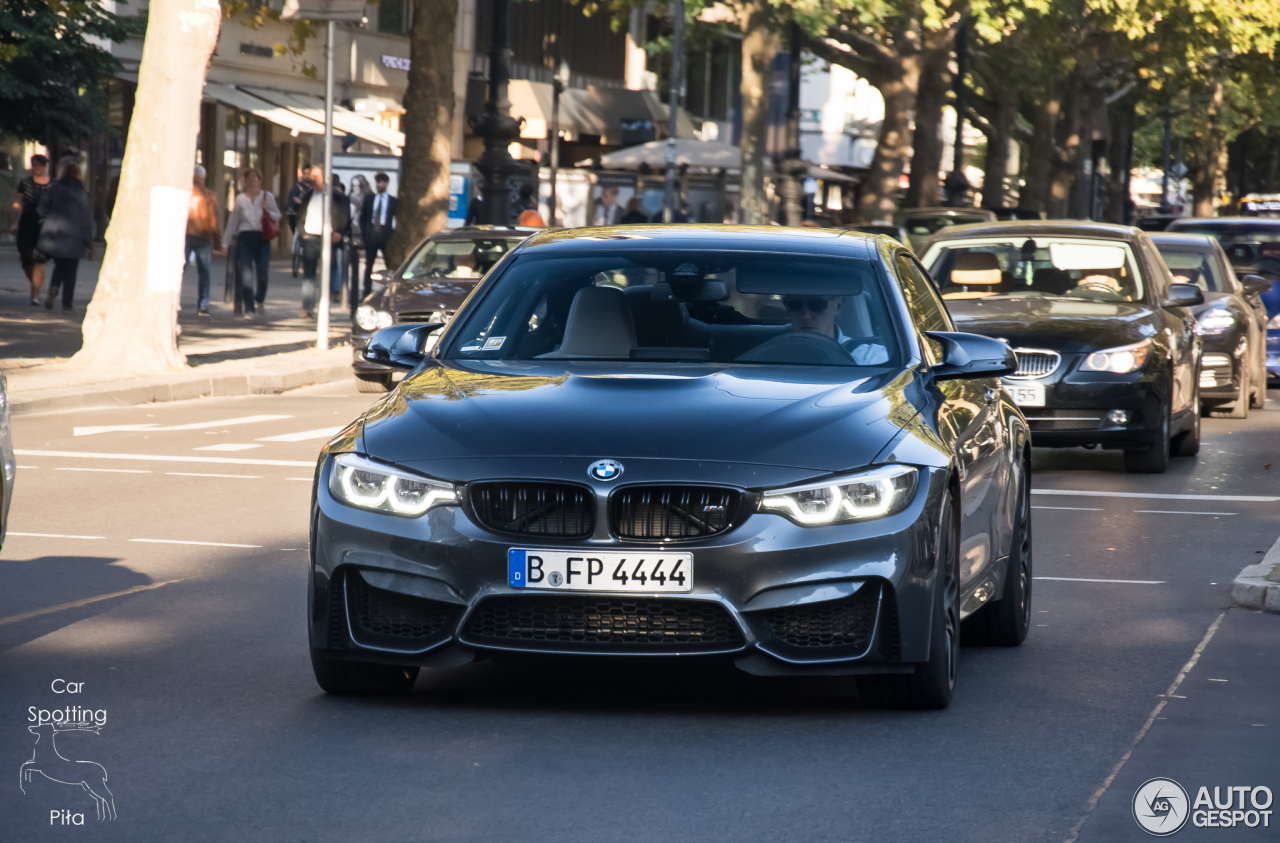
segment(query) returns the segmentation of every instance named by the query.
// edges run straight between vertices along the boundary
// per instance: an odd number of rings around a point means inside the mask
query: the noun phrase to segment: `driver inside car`
[[[853,339],[844,334],[836,320],[844,307],[844,297],[824,296],[783,296],[783,303],[791,323],[792,330],[818,333],[833,338],[860,365],[874,365],[886,362],[888,358],[888,351],[883,345]]]

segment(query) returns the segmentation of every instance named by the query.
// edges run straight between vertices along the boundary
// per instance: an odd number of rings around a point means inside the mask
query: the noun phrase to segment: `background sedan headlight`
[[[1201,313],[1197,319],[1196,332],[1201,335],[1216,335],[1230,330],[1236,323],[1234,315],[1227,308],[1211,308]]]
[[[913,497],[918,470],[912,466],[890,465],[853,475],[833,478],[827,481],[764,492],[761,505],[763,511],[781,514],[802,525],[813,526],[883,517],[903,510]]]
[[[389,312],[379,310],[370,305],[361,305],[357,308],[356,317],[356,322],[359,327],[365,330],[372,330],[390,327],[395,320]]]
[[[450,484],[397,470],[385,465],[351,454],[345,454],[336,458],[330,476],[329,489],[337,499],[354,507],[413,517],[420,516],[436,506],[458,503],[457,488]]]
[[[1142,367],[1150,353],[1152,343],[1149,338],[1141,342],[1131,345],[1098,351],[1087,356],[1082,366],[1082,370],[1118,373],[1127,373],[1136,371]]]

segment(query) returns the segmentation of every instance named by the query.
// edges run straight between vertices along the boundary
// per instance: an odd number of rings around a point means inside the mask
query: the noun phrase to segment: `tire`
[[[1242,365],[1241,370],[1239,390],[1235,399],[1231,402],[1219,405],[1210,410],[1210,418],[1231,419],[1244,419],[1248,417],[1252,399],[1251,380],[1246,366]]]
[[[1179,435],[1176,439],[1172,455],[1180,457],[1195,457],[1200,450],[1201,438],[1201,423],[1202,415],[1200,409],[1201,405],[1198,399],[1192,402],[1192,410],[1194,417],[1191,429]]]
[[[326,693],[336,695],[399,695],[408,693],[416,680],[420,668],[330,660],[320,651],[312,648],[311,655],[313,670],[317,683]]]
[[[925,710],[939,710],[947,708],[951,701],[955,683],[960,641],[959,606],[959,564],[957,527],[952,499],[949,493],[943,507],[937,556],[941,583],[936,590],[935,613],[931,626],[929,660],[915,665],[913,674],[882,674],[857,677],[857,686],[860,699],[869,706],[880,708],[901,708]]]
[[[391,378],[389,375],[377,376],[370,376],[356,375],[357,388],[360,393],[369,393],[378,394],[390,391],[392,387]]]
[[[1030,511],[1029,472],[1024,470],[1024,478],[1019,492],[1012,546],[1005,577],[1005,584],[999,599],[989,603],[963,622],[962,637],[965,644],[1012,647],[1021,645],[1025,639],[1030,625],[1032,582],[1032,533]]]
[[[1169,409],[1165,408],[1161,427],[1154,437],[1151,446],[1145,450],[1124,450],[1124,463],[1126,471],[1136,473],[1164,473],[1168,468],[1170,456],[1169,417]]]

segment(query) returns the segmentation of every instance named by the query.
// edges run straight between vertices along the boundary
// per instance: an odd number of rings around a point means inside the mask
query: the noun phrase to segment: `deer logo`
[[[33,774],[37,773],[54,782],[81,787],[95,799],[98,820],[114,820],[116,816],[113,796],[106,785],[107,773],[104,767],[92,761],[73,761],[64,757],[58,752],[55,741],[56,733],[66,731],[89,731],[99,735],[100,727],[92,723],[65,724],[61,729],[51,723],[35,726],[28,726],[28,730],[37,736],[32,759],[22,764],[20,770],[20,788],[25,795],[24,783],[31,783]]]

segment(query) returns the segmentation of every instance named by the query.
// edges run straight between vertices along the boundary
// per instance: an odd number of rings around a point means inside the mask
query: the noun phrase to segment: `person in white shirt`
[[[882,344],[856,341],[846,335],[835,322],[844,305],[844,297],[787,295],[782,299],[794,331],[805,331],[823,334],[835,340],[860,365],[874,365],[887,362],[888,358],[887,350]]]
[[[263,237],[263,215],[278,223],[282,216],[272,193],[262,190],[262,174],[251,166],[242,172],[242,190],[236,197],[222,239],[224,250],[235,240],[235,260],[242,287],[242,300],[245,319],[254,319],[258,314],[258,306],[264,305],[267,289],[271,242]]]

